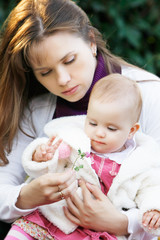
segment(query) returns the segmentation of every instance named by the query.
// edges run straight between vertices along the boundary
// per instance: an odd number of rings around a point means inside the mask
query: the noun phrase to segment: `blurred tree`
[[[160,8],[160,1],[158,0],[90,0],[73,0],[86,11],[93,25],[97,27],[103,34],[104,38],[107,40],[107,44],[112,52],[113,53],[122,57],[131,63],[135,64],[160,76]],[[4,20],[14,6],[19,0],[1,0],[0,5],[0,28]]]
[[[122,57],[131,63],[135,64],[148,70],[160,76],[160,0],[136,0],[132,1],[128,0],[90,0],[86,1],[82,0],[75,0],[88,14],[93,25],[97,27],[103,34],[104,38],[106,39],[110,49],[113,53]]]
[[[1,28],[3,23],[11,10],[16,4],[18,1],[16,0],[1,0],[0,3],[0,28]]]

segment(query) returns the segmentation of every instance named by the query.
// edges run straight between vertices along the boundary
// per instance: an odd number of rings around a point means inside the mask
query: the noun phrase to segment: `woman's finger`
[[[74,181],[76,180],[76,176],[75,171],[74,171],[70,169],[62,173],[49,173],[44,176],[47,178],[48,178],[48,185],[52,187],[55,186],[64,186],[62,185],[68,186],[68,183],[69,179],[73,179],[70,181]]]
[[[79,218],[79,210],[78,209],[74,204],[70,197],[69,197],[66,199],[68,211],[74,216],[77,218],[78,216]]]
[[[64,213],[67,218],[68,219],[72,222],[78,225],[82,224],[81,223],[79,219],[75,217],[72,213],[70,213],[69,209],[65,206],[64,208],[63,206]]]
[[[75,192],[77,193],[71,194],[70,198],[73,203],[78,210],[78,211],[82,212],[84,207],[84,198],[81,188],[79,187],[77,191]],[[70,211],[72,210],[71,208]]]
[[[78,187],[78,184],[76,179],[72,178],[71,180],[73,181],[71,183],[66,185],[66,187],[63,186],[63,188],[60,184],[58,187],[61,192],[63,192],[64,198],[66,198],[72,195],[74,195]]]
[[[84,180],[82,179],[79,180],[79,185],[82,191],[82,197],[84,202],[87,202],[91,200],[92,198],[92,196],[89,189],[88,189]]]
[[[57,179],[58,177],[57,181],[59,178],[59,189],[62,190],[68,187],[74,182],[76,181],[77,185],[78,185],[77,181],[76,180],[76,175],[75,171],[71,170],[67,171],[63,173],[57,173]]]
[[[96,199],[101,200],[106,197],[104,196],[106,195],[104,195],[99,187],[87,182],[85,184],[85,182],[82,178],[80,181],[79,179],[79,184],[82,190],[83,196],[84,201],[88,201],[91,197],[93,200],[93,196]]]

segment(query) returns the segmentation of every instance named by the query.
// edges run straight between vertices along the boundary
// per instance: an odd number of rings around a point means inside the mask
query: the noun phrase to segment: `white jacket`
[[[31,213],[34,209],[25,209],[25,210],[17,208],[15,204],[20,191],[22,187],[25,183],[24,182],[26,174],[22,166],[21,161],[21,157],[22,153],[27,145],[33,140],[19,131],[16,138],[15,138],[12,152],[9,154],[8,158],[10,163],[4,167],[0,167],[0,220],[8,222],[12,222],[17,218],[23,215]],[[143,106],[141,115],[140,120],[141,127],[141,131],[151,136],[157,140],[160,146],[160,99],[160,81],[158,77],[152,74],[135,67],[127,67],[122,66],[122,75],[126,76],[138,81],[141,91],[143,99]],[[52,120],[52,119],[56,105],[56,97],[52,94],[47,94],[37,98],[32,101],[31,105],[32,115],[30,112],[26,112],[26,117],[22,124],[24,131],[31,135],[35,138],[44,136],[43,128],[46,123]],[[132,211],[127,211],[129,223],[128,228],[131,238],[138,228],[136,220],[136,210]],[[152,238],[143,238],[141,232],[140,232],[135,235],[136,240],[147,240]],[[32,124],[33,122],[34,128],[33,130]]]
[[[143,213],[150,210],[156,210],[160,211],[160,203],[159,199],[160,195],[160,149],[157,143],[150,137],[141,133],[137,133],[135,136],[136,147],[123,161],[119,173],[114,179],[108,194],[108,196],[114,205],[118,210],[137,208],[139,209],[139,220],[141,225]],[[49,138],[56,135],[73,148],[70,158],[72,165],[77,157],[78,148],[85,152],[90,152],[90,143],[89,139],[84,132],[84,127],[85,115],[79,116],[65,117],[53,120],[44,127],[44,131]],[[41,163],[32,161],[32,156],[37,146],[48,141],[48,138],[38,138],[31,143],[25,150],[22,159],[24,168],[29,175],[35,178],[48,172],[54,172],[58,169],[65,170],[65,162],[58,161],[58,150],[57,150],[53,159],[47,162],[43,162]],[[75,230],[76,225],[70,222],[65,216],[62,208],[65,204],[65,199],[56,203],[40,207],[40,210],[46,218],[67,234]],[[92,169],[90,159],[86,157],[83,161],[79,158],[77,162],[78,165],[83,164],[83,169],[80,169],[77,173],[77,178],[83,177],[86,181],[99,186],[99,182],[94,170]],[[150,231],[154,234],[160,235],[160,227],[159,229]]]
[[[76,172],[77,178],[78,179],[82,178],[91,183],[100,187],[98,177],[94,170],[91,166],[91,159],[84,156],[83,159],[78,155],[78,149],[83,153],[90,153],[90,139],[86,135],[83,130],[84,120],[84,116],[82,115],[80,116],[70,117],[66,117],[60,118],[53,120],[45,125],[44,131],[48,137],[57,136],[54,142],[56,142],[59,138],[63,139],[63,142],[70,146],[71,150],[70,157],[65,159],[59,159],[59,153],[58,148],[53,157],[50,161],[44,162],[38,162],[32,161],[32,156],[38,146],[47,142],[48,138],[47,137],[39,138],[30,143],[24,151],[22,158],[22,163],[25,170],[28,175],[31,176],[31,180],[42,175],[46,173],[64,172],[69,168],[73,167],[75,161],[76,159],[76,166],[83,165],[83,168]],[[74,231],[78,227],[68,220],[64,215],[63,206],[67,206],[65,199],[60,201],[52,204],[46,205],[39,207],[39,209],[47,219],[64,232],[64,233],[68,234]],[[79,187],[77,191],[81,197],[81,190]]]

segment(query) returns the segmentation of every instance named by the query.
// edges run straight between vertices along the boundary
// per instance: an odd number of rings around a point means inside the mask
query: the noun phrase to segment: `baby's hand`
[[[142,222],[143,226],[148,228],[149,230],[154,229],[156,229],[160,227],[160,212],[156,210],[150,210],[152,211],[145,212],[143,215]]]
[[[34,153],[33,152],[32,160],[38,162],[42,162],[47,161],[52,159],[54,154],[55,154],[55,152],[61,143],[62,141],[62,139],[60,139],[53,145],[52,146],[54,139],[55,141],[56,136],[52,136],[54,137],[50,138],[46,144],[42,144],[38,146]]]

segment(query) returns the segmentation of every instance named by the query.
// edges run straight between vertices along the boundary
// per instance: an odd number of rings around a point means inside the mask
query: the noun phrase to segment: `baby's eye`
[[[117,131],[117,128],[112,127],[108,127],[108,130],[113,131]]]
[[[41,74],[42,77],[46,76],[50,73],[51,73],[52,70],[47,70],[49,71],[43,72]]]
[[[89,122],[89,125],[93,126],[97,126],[97,124],[93,122]]]

